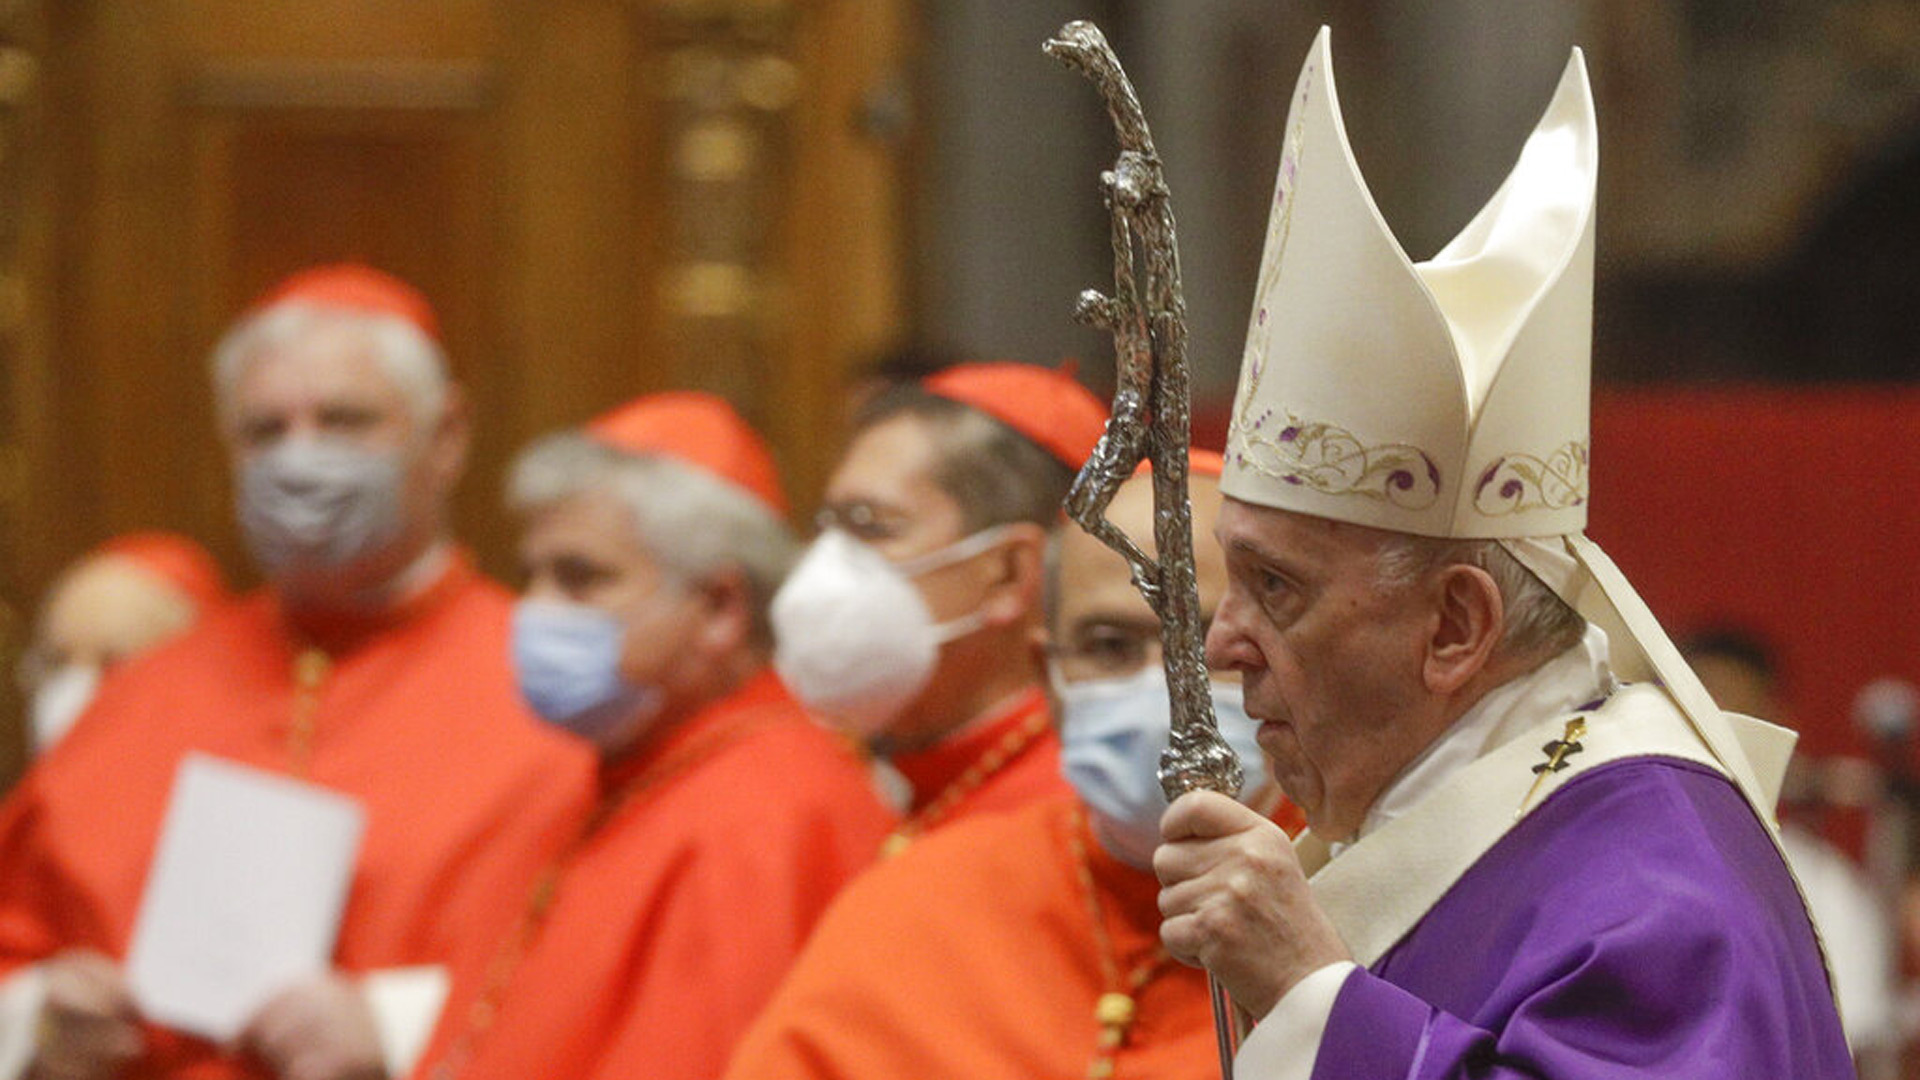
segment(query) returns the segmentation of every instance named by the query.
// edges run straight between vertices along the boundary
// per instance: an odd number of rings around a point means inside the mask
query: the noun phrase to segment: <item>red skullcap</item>
[[[363,264],[342,263],[318,266],[297,272],[271,287],[253,306],[253,312],[260,312],[283,303],[295,302],[335,308],[366,314],[393,316],[407,321],[437,343],[441,340],[438,318],[423,293],[398,278]]]
[[[209,553],[198,543],[180,534],[165,532],[149,531],[130,533],[111,539],[90,552],[89,559],[113,557],[127,560],[179,590],[203,610],[225,602],[229,595],[223,574]]]
[[[971,406],[1008,425],[1075,471],[1081,468],[1104,432],[1108,408],[1066,372],[1023,363],[993,362],[957,365],[922,379],[921,386],[931,393]]]
[[[761,438],[724,399],[704,392],[681,391],[650,394],[618,407],[588,422],[585,433],[601,444],[629,454],[665,456],[706,471],[747,492],[784,520],[789,509],[771,453]]]

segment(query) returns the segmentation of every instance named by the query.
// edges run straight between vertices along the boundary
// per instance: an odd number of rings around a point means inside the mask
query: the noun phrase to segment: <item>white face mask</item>
[[[985,619],[977,612],[937,624],[912,579],[979,554],[1005,539],[1009,525],[985,529],[932,552],[895,565],[868,545],[837,529],[824,530],[796,565],[771,603],[770,618],[776,639],[775,668],[800,702],[850,733],[863,737],[878,735],[924,689],[936,668],[940,646],[982,628]]]
[[[1063,772],[1091,813],[1095,835],[1114,858],[1143,869],[1151,866],[1152,852],[1160,842],[1160,820],[1167,806],[1158,777],[1159,760],[1171,730],[1171,698],[1162,666],[1156,662],[1124,678],[1067,683],[1050,664],[1049,674],[1059,705]],[[1243,802],[1263,791],[1266,768],[1256,737],[1258,725],[1245,712],[1241,688],[1237,683],[1211,682],[1213,709],[1220,733],[1240,759],[1245,781],[1240,795]]]
[[[36,688],[32,696],[30,720],[33,752],[42,754],[61,738],[90,704],[96,694],[102,674],[99,668],[93,665],[71,664],[57,669]]]
[[[291,438],[248,460],[242,468],[236,491],[239,520],[252,554],[268,574],[340,568],[395,541],[402,529],[401,490],[403,467],[401,452],[372,450],[336,439]]]

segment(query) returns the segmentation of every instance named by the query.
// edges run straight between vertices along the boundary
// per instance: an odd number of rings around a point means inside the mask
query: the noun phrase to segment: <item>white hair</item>
[[[523,516],[580,494],[604,491],[624,504],[648,553],[667,573],[682,581],[699,581],[725,569],[738,569],[747,581],[756,642],[766,646],[773,640],[765,612],[799,553],[799,544],[790,527],[760,500],[710,473],[665,457],[626,454],[570,430],[539,439],[519,454],[511,469],[507,495],[508,509]]]
[[[262,350],[283,345],[323,327],[342,327],[359,331],[370,343],[377,363],[406,399],[416,424],[424,428],[440,420],[448,397],[449,376],[446,358],[441,346],[417,326],[400,316],[356,311],[289,300],[239,320],[221,339],[211,354],[211,373],[222,425],[230,430],[236,419],[236,391],[245,368]]]
[[[1423,574],[1447,564],[1467,564],[1485,571],[1494,581],[1502,600],[1506,625],[1498,648],[1507,655],[1551,657],[1579,642],[1587,621],[1495,540],[1450,540],[1388,532],[1376,552],[1376,584],[1385,591],[1411,587]]]

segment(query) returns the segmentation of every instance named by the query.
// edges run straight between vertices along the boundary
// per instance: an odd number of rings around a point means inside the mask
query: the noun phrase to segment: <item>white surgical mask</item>
[[[1158,778],[1159,762],[1171,729],[1170,693],[1162,666],[1156,662],[1127,677],[1067,683],[1051,665],[1049,673],[1059,705],[1063,772],[1094,818],[1094,833],[1114,857],[1141,868],[1150,866],[1153,849],[1160,843],[1160,820],[1168,805]],[[1258,725],[1246,714],[1239,684],[1213,681],[1211,695],[1216,723],[1224,739],[1239,758],[1245,780],[1240,794],[1243,801],[1261,792],[1266,769],[1256,738]]]
[[[244,463],[236,490],[239,520],[252,554],[267,574],[340,568],[395,541],[401,530],[402,453],[392,450],[373,450],[333,438],[285,440]]]
[[[937,624],[912,579],[982,553],[1006,538],[1009,525],[985,529],[940,549],[897,564],[840,529],[828,529],[818,537],[792,571],[770,605],[770,619],[776,638],[775,668],[801,703],[854,735],[877,736],[925,687],[936,668],[940,646],[982,628],[985,619],[977,612]]]
[[[95,697],[102,675],[100,667],[84,664],[69,664],[53,671],[33,692],[31,706],[31,732],[33,749],[36,754],[43,753],[61,738],[90,704]]]

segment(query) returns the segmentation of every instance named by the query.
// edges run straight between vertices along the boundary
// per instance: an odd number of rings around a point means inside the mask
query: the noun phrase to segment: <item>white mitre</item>
[[[1332,75],[1328,29],[1321,29],[1298,80],[1289,117],[1226,450],[1222,491],[1243,502],[1381,529],[1440,538],[1497,540],[1584,616],[1608,632],[1617,671],[1630,678],[1655,676],[1664,683],[1703,741],[1768,820],[1793,736],[1777,728],[1729,724],[1613,562],[1587,538],[1590,354],[1598,142],[1593,102],[1582,56],[1576,49],[1547,109],[1498,192],[1457,237],[1428,262],[1412,263],[1378,211],[1348,144]]]

